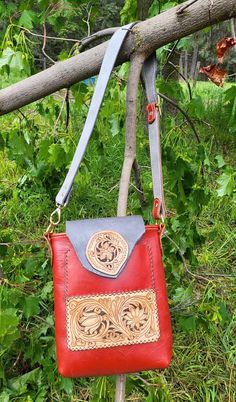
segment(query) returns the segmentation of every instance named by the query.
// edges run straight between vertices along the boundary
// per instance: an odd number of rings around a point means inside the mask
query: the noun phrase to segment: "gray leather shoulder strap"
[[[159,199],[160,203],[160,213],[164,218],[166,214],[164,196],[163,182],[162,167],[161,152],[160,135],[160,114],[159,101],[156,90],[157,61],[155,53],[153,53],[144,63],[142,70],[142,79],[145,89],[147,100],[149,104],[155,104],[154,115],[155,113],[153,122],[149,123],[148,124],[149,141],[151,162],[153,190],[154,199]]]
[[[113,35],[108,45],[101,67],[85,124],[84,128],[68,172],[63,184],[56,197],[56,204],[61,207],[67,204],[71,191],[74,179],[79,168],[94,127],[110,76],[120,49],[125,38],[130,29],[135,23],[131,23],[117,30]],[[159,108],[157,107],[156,78],[157,63],[155,53],[144,62],[142,73],[142,77],[146,92],[147,99],[150,104],[154,105],[154,116],[153,121],[148,124],[152,173],[154,199],[160,200],[160,212],[163,217],[165,216],[165,210],[163,186],[162,170],[160,146],[160,117]]]
[[[101,67],[88,113],[83,131],[81,135],[80,139],[68,172],[63,184],[56,197],[56,203],[61,206],[63,206],[67,203],[72,187],[73,182],[75,177],[84,155],[85,151],[93,130],[101,104],[104,96],[108,81],[120,49],[125,38],[130,29],[135,23],[131,23],[117,30],[113,35],[109,42]]]

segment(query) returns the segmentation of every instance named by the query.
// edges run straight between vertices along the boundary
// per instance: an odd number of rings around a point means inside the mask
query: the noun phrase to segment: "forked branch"
[[[135,53],[131,56],[131,60],[129,73],[127,87],[127,96],[126,101],[127,105],[126,126],[126,138],[124,159],[120,183],[117,213],[118,216],[125,216],[127,210],[128,192],[131,173],[132,167],[135,159],[136,153],[136,127],[137,107],[138,87],[139,79],[141,72],[142,66],[146,55],[141,54],[137,54]]]

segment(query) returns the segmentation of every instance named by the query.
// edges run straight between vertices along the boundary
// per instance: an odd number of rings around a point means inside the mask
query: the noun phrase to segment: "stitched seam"
[[[156,277],[154,272],[153,255],[152,250],[148,243],[146,242],[145,241],[145,246],[147,247],[149,255],[151,271],[152,280],[152,284],[155,295],[155,312],[157,320],[157,322],[159,330],[159,335],[157,340],[159,340],[161,335],[160,330],[159,312],[157,300],[157,291],[158,293],[156,286]]]
[[[67,297],[68,293],[68,282],[69,284],[68,275],[68,255],[70,251],[70,249],[67,249],[66,253],[65,251],[65,261],[64,278],[64,284],[65,282],[64,291],[64,303],[66,307],[66,300],[68,296]]]
[[[147,242],[144,242],[145,246],[148,251],[149,258],[150,264],[151,278],[152,286],[155,290],[156,288],[156,284],[154,272],[153,255],[151,247],[149,246]]]

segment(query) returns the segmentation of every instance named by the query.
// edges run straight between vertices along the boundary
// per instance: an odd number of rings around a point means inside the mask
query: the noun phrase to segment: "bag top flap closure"
[[[145,232],[145,228],[143,220],[141,216],[128,216],[124,217],[117,217],[79,220],[66,222],[66,233],[72,244],[82,265],[88,270],[101,276],[112,278],[116,278],[125,267],[132,252],[136,244]]]

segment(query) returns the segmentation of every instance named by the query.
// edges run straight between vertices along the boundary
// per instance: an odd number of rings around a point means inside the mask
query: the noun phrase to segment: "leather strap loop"
[[[73,182],[80,165],[93,130],[108,82],[117,57],[123,42],[127,34],[135,23],[131,23],[117,30],[113,35],[108,45],[101,67],[88,113],[83,131],[81,136],[68,172],[63,184],[56,197],[56,204],[61,207],[65,206],[68,202],[72,188]],[[165,208],[163,186],[162,170],[160,144],[160,114],[158,106],[158,99],[156,91],[156,83],[157,63],[155,54],[153,54],[143,63],[142,74],[142,79],[145,89],[148,103],[147,107],[148,117],[148,127],[150,150],[154,199],[153,216],[155,220],[165,216]],[[158,203],[158,209],[156,206]]]
[[[154,206],[157,205],[157,201],[159,199],[158,208],[153,208],[152,214],[154,219],[160,219],[161,216],[165,217],[166,213],[165,209],[164,194],[163,183],[162,166],[161,157],[160,134],[160,112],[158,104],[159,104],[156,89],[157,62],[155,53],[153,53],[144,63],[142,70],[142,81],[145,88],[146,95],[148,103],[147,108],[148,116],[148,128],[150,152],[151,162],[152,176],[153,188],[154,202]]]

